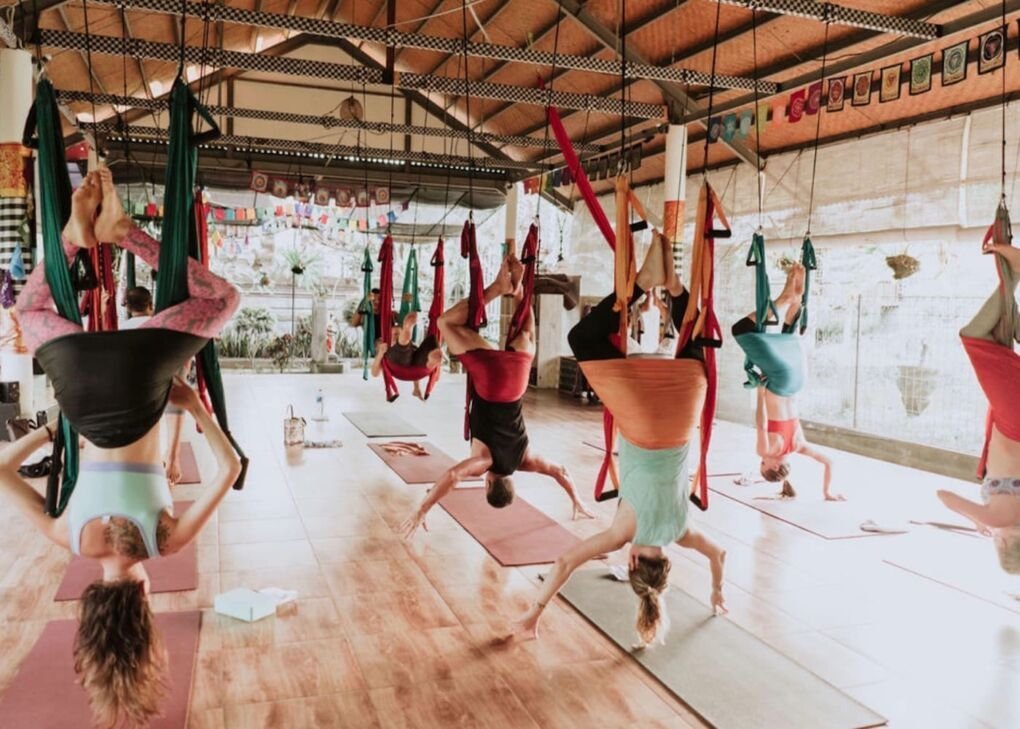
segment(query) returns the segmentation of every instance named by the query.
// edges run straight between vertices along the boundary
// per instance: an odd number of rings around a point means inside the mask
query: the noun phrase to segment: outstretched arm
[[[712,577],[712,586],[711,603],[714,613],[728,613],[723,594],[723,582],[726,551],[702,533],[689,527],[685,534],[676,542],[679,546],[695,550],[709,559]]]
[[[760,458],[769,455],[769,444],[767,430],[767,409],[765,399],[765,388],[760,385],[757,389],[757,400],[755,424],[756,426],[756,451]]]
[[[241,463],[234,449],[214,418],[206,411],[196,392],[178,377],[174,381],[170,396],[170,402],[190,412],[204,433],[218,463],[219,470],[211,485],[178,519],[161,552],[165,555],[177,552],[193,540],[211,517],[222,500],[240,475]]]
[[[515,622],[512,636],[522,638],[538,638],[537,628],[540,618],[550,600],[555,596],[577,568],[594,558],[622,548],[629,539],[617,519],[612,527],[581,542],[557,558],[553,568],[545,578],[540,592],[535,602],[524,615]]]
[[[594,519],[595,515],[580,498],[570,475],[565,466],[553,463],[539,456],[532,455],[529,450],[519,468],[521,471],[537,473],[554,479],[561,488],[566,492],[572,503],[573,507],[572,519],[576,519],[579,512],[586,517]]]
[[[832,462],[826,455],[805,444],[799,448],[797,452],[816,461],[822,465],[824,470],[823,481],[823,495],[826,501],[845,501],[846,497],[841,494],[833,494],[831,491],[832,467]]]
[[[404,521],[401,526],[401,531],[406,539],[410,539],[414,534],[419,526],[423,524],[426,516],[430,509],[451,491],[464,478],[479,476],[485,473],[491,465],[491,457],[485,456],[472,456],[454,465],[448,470],[429,492],[415,512]]]
[[[63,547],[69,547],[69,538],[67,530],[58,528],[58,520],[52,518],[45,513],[45,498],[17,473],[18,469],[33,452],[51,441],[51,426],[45,426],[37,429],[0,451],[0,491],[12,499],[16,508],[42,533],[52,541]]]

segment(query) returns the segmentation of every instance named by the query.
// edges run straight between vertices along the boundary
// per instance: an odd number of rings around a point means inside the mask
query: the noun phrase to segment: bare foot
[[[1014,273],[1020,273],[1020,248],[1011,245],[995,244],[988,244],[983,248],[983,252],[988,253],[995,253],[1003,257],[1009,264]]]
[[[664,286],[667,282],[667,272],[663,245],[661,241],[665,240],[660,236],[654,236],[652,242],[637,276],[636,283],[643,291],[648,291],[657,286]]]
[[[436,348],[429,353],[427,360],[426,365],[429,370],[437,369],[436,368],[442,365],[442,349]]]
[[[100,167],[97,172],[97,178],[101,185],[102,197],[102,207],[95,224],[96,235],[101,242],[116,243],[123,239],[130,229],[131,222],[125,213],[113,182],[112,174],[107,167]]]
[[[424,401],[424,398],[419,382],[415,380],[413,387],[413,391],[412,396],[420,400]]]
[[[798,299],[797,286],[798,288],[798,268],[799,264],[794,264],[788,273],[784,288],[780,295],[775,300],[777,307],[781,304],[790,303]]]
[[[512,294],[516,297],[522,290],[522,283],[524,275],[524,265],[514,256],[508,256],[510,276],[511,278]]]
[[[80,187],[73,192],[71,202],[72,206],[71,213],[63,232],[64,237],[70,242],[82,248],[92,248],[99,244],[94,228],[95,213],[101,199],[101,193],[98,180],[94,173],[89,173],[84,179]]]
[[[511,275],[509,258],[503,259],[503,261],[492,285],[499,296],[508,295],[514,292],[514,287]]]

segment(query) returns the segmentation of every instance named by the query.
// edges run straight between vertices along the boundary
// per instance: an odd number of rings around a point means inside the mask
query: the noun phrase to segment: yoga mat
[[[422,436],[426,434],[397,415],[388,410],[374,411],[348,412],[343,413],[345,417],[359,429],[366,437],[395,437]]]
[[[39,729],[86,729],[93,727],[92,716],[84,690],[79,686],[73,668],[72,649],[77,620],[61,620],[48,623],[37,641],[19,668],[18,673],[0,700],[0,726]],[[150,729],[183,729],[187,726],[190,695],[197,653],[201,616],[199,611],[157,614],[156,621],[169,654],[169,693],[163,704],[164,717],[152,721]]]
[[[367,444],[406,484],[432,484],[439,480],[444,473],[457,462],[429,441],[424,441],[420,443],[430,454],[426,456],[404,455],[387,452],[384,447],[387,443],[373,442]],[[482,477],[471,477],[463,480],[468,481],[480,481]]]
[[[439,504],[503,566],[518,566],[551,563],[564,552],[579,542],[578,538],[519,496],[507,507],[498,510],[488,505],[483,489],[456,489],[441,500]]]
[[[765,483],[743,486],[734,483],[734,476],[720,476],[710,478],[710,489],[715,492],[772,517],[828,540],[871,537],[890,537],[888,534],[861,531],[860,524],[875,517],[874,509],[860,502],[825,502],[821,496],[821,484],[816,484],[800,488],[798,497],[786,500],[773,498],[781,488],[781,484]]]
[[[711,617],[712,610],[675,586],[663,596],[671,623],[665,644],[632,653],[634,659],[705,721],[717,729],[789,729],[800,726],[815,729],[860,729],[885,725],[885,719],[766,644],[725,617]],[[628,584],[607,578],[606,569],[586,569],[577,571],[560,593],[578,612],[625,651],[630,652],[636,640],[634,625],[638,601]]]
[[[180,461],[182,478],[177,485],[197,484],[201,483],[201,477],[193,448],[189,442],[182,442],[180,446]]]
[[[946,587],[1020,614],[1020,579],[1001,570],[995,549],[990,539],[962,534],[929,532],[915,534],[913,539],[890,557],[884,560],[888,564]]]
[[[176,554],[146,560],[144,566],[150,578],[150,592],[155,593],[195,590],[198,586],[197,557],[197,543],[193,541]],[[98,561],[73,554],[53,601],[78,600],[88,585],[102,578],[102,570]],[[193,502],[188,501],[174,503],[175,513],[179,514]]]

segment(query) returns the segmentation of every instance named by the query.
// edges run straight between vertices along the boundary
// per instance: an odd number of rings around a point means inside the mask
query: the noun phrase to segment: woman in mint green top
[[[688,444],[679,447],[651,450],[627,442],[621,437],[619,441],[619,506],[609,529],[590,537],[561,555],[545,580],[539,597],[526,614],[516,622],[514,634],[521,637],[536,637],[538,622],[545,607],[577,568],[592,559],[622,548],[630,542],[629,573],[631,587],[641,600],[636,625],[641,647],[663,639],[659,631],[662,611],[660,596],[666,590],[671,563],[663,548],[673,543],[699,552],[709,559],[712,575],[711,604],[714,612],[726,611],[722,591],[725,551],[688,524]],[[623,357],[608,338],[619,329],[619,314],[613,311],[616,296],[609,295],[570,331],[569,342],[578,361]],[[672,270],[672,256],[664,239],[656,238],[638,276],[631,302],[655,286],[664,286],[672,298],[674,311],[685,311],[688,294]],[[678,358],[700,358],[700,348],[690,345],[679,353]]]

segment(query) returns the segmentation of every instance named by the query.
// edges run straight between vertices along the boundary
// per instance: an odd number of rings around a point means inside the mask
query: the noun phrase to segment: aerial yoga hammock
[[[693,253],[692,278],[688,301],[679,330],[677,354],[692,346],[704,346],[704,361],[692,358],[626,358],[628,305],[635,290],[636,271],[630,213],[632,208],[643,218],[647,217],[624,176],[618,177],[616,190],[617,236],[597,201],[556,109],[548,108],[550,124],[581,194],[615,256],[615,310],[619,315],[619,330],[613,338],[617,353],[614,357],[579,361],[582,371],[604,404],[604,428],[606,455],[595,485],[595,500],[603,501],[619,496],[619,479],[612,456],[616,429],[630,443],[648,451],[684,447],[692,438],[700,417],[701,432],[699,465],[690,499],[703,510],[708,507],[708,477],[706,465],[716,401],[716,370],[714,349],[722,344],[714,309],[714,239],[729,236],[729,226],[716,194],[706,182],[700,193]],[[611,478],[616,489],[605,491],[607,477]],[[651,245],[662,245],[657,232]],[[722,229],[714,228],[716,219],[722,223]]]
[[[25,142],[39,149],[45,264],[30,279],[18,304],[31,349],[53,383],[61,413],[54,443],[54,463],[47,489],[46,512],[57,518],[67,506],[78,477],[78,432],[99,448],[126,447],[148,433],[162,416],[174,376],[191,357],[198,355],[200,376],[220,424],[240,458],[243,468],[233,487],[242,488],[247,460],[229,433],[218,360],[213,340],[232,313],[238,299],[232,288],[188,256],[198,259],[200,242],[193,201],[197,146],[218,132],[212,120],[179,79],[173,89],[162,246],[134,227],[121,245],[160,272],[156,296],[156,314],[150,325],[136,330],[83,333],[76,292],[65,262],[75,247],[62,245],[62,232],[70,214],[70,187],[54,90],[48,80],[39,81],[36,101],[26,126]],[[196,112],[214,129],[201,135],[192,134],[191,121]]]
[[[392,321],[387,317],[382,318],[382,330],[380,337],[389,347],[381,361],[381,370],[384,380],[388,402],[393,402],[399,395],[396,380],[417,382],[427,377],[427,385],[422,399],[428,399],[440,377],[441,366],[428,367],[427,360],[429,354],[441,346],[442,340],[439,328],[439,318],[442,314],[445,295],[445,279],[444,240],[440,237],[430,262],[435,271],[433,297],[428,314],[429,320],[425,338],[417,347],[412,343],[405,345],[392,342]],[[416,249],[412,246],[409,254],[404,278],[402,299],[398,320],[402,326],[407,316],[415,316],[420,309],[418,298],[418,269]],[[380,252],[381,273],[380,292],[380,310],[392,310],[393,252],[393,240],[387,235]]]

